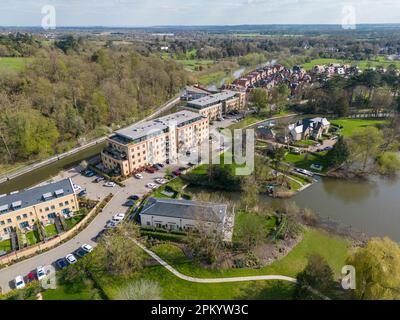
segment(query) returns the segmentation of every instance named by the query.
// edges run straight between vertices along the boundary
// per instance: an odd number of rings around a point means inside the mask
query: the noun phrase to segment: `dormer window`
[[[62,189],[57,190],[55,192],[55,196],[58,197],[62,196],[64,194],[64,190]]]
[[[22,201],[17,201],[12,203],[12,208],[15,210],[21,208],[22,204]]]
[[[46,193],[42,195],[42,199],[45,201],[46,201],[52,197],[52,193],[48,192],[50,193]]]

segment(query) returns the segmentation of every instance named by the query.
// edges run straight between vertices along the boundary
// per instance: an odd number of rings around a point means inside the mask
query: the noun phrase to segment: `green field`
[[[306,70],[310,70],[316,65],[325,65],[333,63],[356,65],[363,70],[370,67],[384,66],[386,69],[389,65],[393,64],[400,68],[400,61],[392,61],[388,60],[384,57],[380,56],[373,60],[365,60],[361,61],[353,60],[335,59],[327,58],[314,59],[309,62],[302,65]]]
[[[313,164],[318,164],[323,166],[323,167],[322,171],[316,171],[317,172],[325,172],[328,170],[329,164],[328,159],[324,156],[326,156],[326,152],[322,152],[317,155],[308,153],[298,154],[288,153],[285,158],[285,162],[291,163],[292,164],[297,167],[305,169],[311,171],[315,171],[309,167]]]
[[[0,57],[0,72],[7,71],[22,71],[26,65],[28,63],[32,61],[32,59],[30,58],[26,58],[6,57]]]
[[[343,126],[343,129],[341,129],[341,133],[344,137],[348,137],[354,134],[354,133],[357,129],[362,128],[369,126],[373,126],[385,124],[387,123],[387,120],[377,119],[340,119],[336,120],[332,120],[331,123],[337,125]]]

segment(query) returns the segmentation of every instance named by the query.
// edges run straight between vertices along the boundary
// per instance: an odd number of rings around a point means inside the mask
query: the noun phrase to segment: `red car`
[[[174,171],[173,170],[173,174],[176,176],[180,176],[181,174],[182,173],[178,170]]]
[[[147,167],[149,168],[146,168],[146,172],[151,173],[155,173],[155,169],[151,167]]]

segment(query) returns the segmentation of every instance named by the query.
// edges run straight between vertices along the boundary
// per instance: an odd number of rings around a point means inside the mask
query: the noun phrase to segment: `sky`
[[[40,26],[44,16],[41,12],[44,5],[53,5],[56,11],[56,26],[147,26],[170,25],[226,25],[249,24],[340,24],[344,21],[352,21],[357,24],[364,23],[400,23],[400,0],[266,0],[0,0],[0,26]]]

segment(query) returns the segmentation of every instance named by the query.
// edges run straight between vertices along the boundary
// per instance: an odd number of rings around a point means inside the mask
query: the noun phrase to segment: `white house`
[[[317,118],[308,119],[308,118],[301,120],[294,124],[290,124],[288,127],[288,131],[290,132],[290,139],[294,141],[309,139],[313,139],[317,140],[321,138],[322,134],[329,133],[330,123],[326,118],[317,117]]]
[[[150,198],[145,205],[140,213],[140,222],[142,226],[146,226],[159,228],[163,228],[171,230],[182,230],[182,231],[194,229],[200,224],[212,227],[224,233],[224,238],[227,239],[227,233],[231,237],[227,240],[231,242],[233,224],[231,224],[228,217],[227,206],[226,204],[221,204],[186,200],[182,200],[163,198]]]

